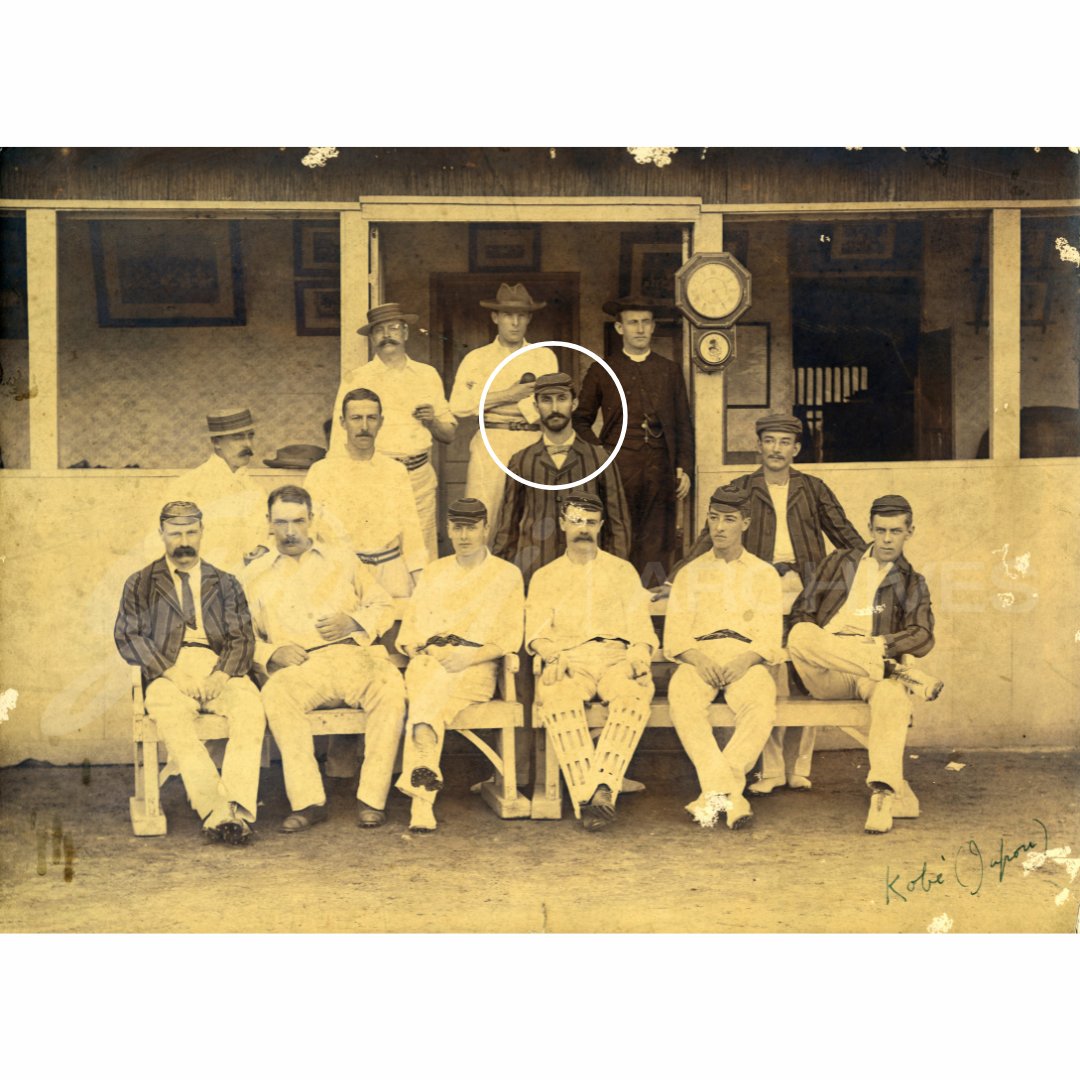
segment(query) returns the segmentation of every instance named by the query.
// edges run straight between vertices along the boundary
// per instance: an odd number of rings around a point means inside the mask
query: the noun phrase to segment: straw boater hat
[[[206,418],[209,435],[214,437],[246,433],[253,430],[254,425],[250,409],[232,408],[208,414]]]
[[[655,319],[668,319],[676,317],[676,312],[669,301],[665,302],[660,300],[639,295],[631,295],[605,302],[601,307],[604,312],[618,320],[624,311],[651,311]]]
[[[479,301],[480,306],[498,312],[519,312],[532,313],[546,307],[546,302],[535,302],[523,284],[510,285],[503,283],[499,287],[494,301],[483,300]]]
[[[416,324],[419,320],[419,316],[414,313],[406,313],[399,303],[385,303],[369,310],[367,314],[367,323],[358,329],[357,333],[364,336],[368,336],[375,325],[387,321],[398,320],[410,325]]]

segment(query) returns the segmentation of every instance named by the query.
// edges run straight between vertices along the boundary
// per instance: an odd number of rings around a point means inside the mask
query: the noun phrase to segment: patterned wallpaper
[[[60,219],[59,463],[63,468],[81,460],[115,468],[135,464],[145,468],[192,467],[210,452],[204,414],[236,404],[250,406],[257,426],[256,453],[259,460],[273,456],[275,448],[292,443],[324,444],[322,424],[330,415],[338,381],[339,337],[297,336],[293,283],[293,224],[291,220],[247,220],[240,222],[248,325],[232,327],[138,328],[101,329],[98,325],[88,223],[80,218]]]

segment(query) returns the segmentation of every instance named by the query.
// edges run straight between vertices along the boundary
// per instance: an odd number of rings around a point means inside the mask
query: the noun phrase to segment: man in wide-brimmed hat
[[[755,423],[762,465],[754,472],[734,478],[730,485],[748,493],[751,522],[743,542],[748,551],[773,565],[780,577],[786,618],[797,596],[825,558],[825,536],[839,549],[861,549],[866,545],[857,529],[851,524],[836,496],[822,480],[791,467],[801,448],[803,422],[789,413],[774,413],[759,417]],[[784,760],[784,728],[776,728],[765,748],[760,779],[750,786],[751,795],[766,795],[785,785],[798,790],[809,789],[816,728],[788,729],[799,738],[798,751],[789,767]],[[673,579],[685,564],[709,550],[711,545],[706,525],[686,558],[672,570]]]
[[[405,351],[410,327],[419,321],[417,314],[406,312],[399,303],[384,303],[368,311],[367,322],[356,331],[370,340],[374,355],[369,362],[348,372],[342,379],[334,405],[334,417],[340,416],[343,398],[351,390],[362,387],[375,391],[382,403],[383,424],[379,440],[379,452],[399,460],[407,468],[427,548],[432,558],[437,556],[436,506],[437,478],[431,463],[432,439],[448,444],[454,439],[457,422],[445,397],[441,379],[434,366],[414,361]],[[338,426],[332,429],[329,458],[343,455],[346,435]]]
[[[230,573],[238,573],[247,561],[268,549],[268,536],[265,518],[265,492],[248,473],[249,466],[254,463],[255,425],[249,408],[232,407],[207,414],[206,421],[212,452],[204,463],[179,477],[168,486],[167,497],[170,501],[184,500],[194,502],[201,507],[206,516],[204,556],[212,564]]]
[[[621,384],[627,400],[628,417],[626,435],[617,461],[630,513],[632,545],[629,557],[647,588],[663,584],[675,558],[677,501],[687,497],[694,469],[694,431],[685,382],[680,365],[650,350],[657,319],[673,314],[671,309],[647,297],[627,296],[603,304],[603,311],[615,318],[615,329],[622,339],[622,348],[606,359]],[[597,363],[587,369],[574,417],[575,430],[587,441],[596,441],[592,428],[600,410],[604,415],[598,442],[613,451],[622,425],[622,406],[615,382]]]
[[[533,396],[535,378],[558,371],[558,360],[550,349],[538,348],[521,355],[503,367],[491,383],[484,405],[484,423],[491,450],[505,466],[514,453],[534,441],[539,430],[539,416]],[[482,390],[498,364],[512,353],[528,345],[525,334],[534,313],[544,308],[547,303],[534,300],[523,284],[499,286],[494,300],[480,300],[480,306],[490,311],[498,333],[492,342],[467,354],[459,365],[450,399],[451,410],[460,418],[477,417]],[[495,513],[501,505],[506,476],[489,454],[478,430],[470,442],[466,489],[467,496],[478,499]]]

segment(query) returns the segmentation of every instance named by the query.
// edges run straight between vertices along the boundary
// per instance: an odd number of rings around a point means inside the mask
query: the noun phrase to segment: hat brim
[[[255,429],[254,424],[246,424],[241,426],[231,427],[226,430],[208,432],[209,437],[212,438],[242,434],[253,433]]]
[[[500,303],[496,301],[480,300],[479,305],[483,308],[497,312],[520,313],[534,313],[547,306],[547,302],[534,302],[530,304],[519,302]]]
[[[623,305],[615,301],[609,301],[602,304],[602,311],[618,321],[624,311],[636,310],[651,311],[655,319],[673,319],[679,316],[677,309],[670,305],[660,304],[650,304],[644,303],[638,306]]]
[[[403,313],[396,315],[390,316],[375,323],[366,324],[358,329],[357,333],[364,336],[369,336],[373,327],[378,325],[383,322],[403,321],[408,325],[416,325],[419,321],[419,315],[412,313]]]

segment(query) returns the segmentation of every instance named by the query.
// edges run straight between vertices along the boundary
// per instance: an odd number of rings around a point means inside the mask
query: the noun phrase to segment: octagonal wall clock
[[[682,314],[698,328],[728,328],[751,307],[751,274],[730,252],[696,253],[675,274],[676,303]]]

